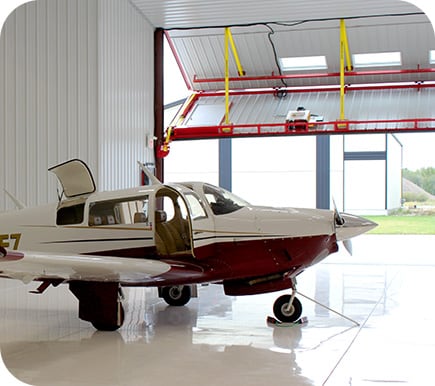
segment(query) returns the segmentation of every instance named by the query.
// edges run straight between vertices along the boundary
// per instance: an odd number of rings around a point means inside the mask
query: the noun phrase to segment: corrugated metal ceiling
[[[278,74],[279,70],[273,52],[274,47],[278,57],[325,55],[328,67],[324,72],[339,72],[339,17],[354,18],[346,21],[351,53],[385,52],[398,51],[402,52],[402,66],[390,69],[430,68],[429,51],[435,48],[433,28],[425,15],[415,5],[395,0],[380,1],[374,0],[361,1],[351,0],[311,0],[300,2],[285,0],[266,1],[262,0],[221,1],[201,0],[165,1],[131,0],[154,26],[170,29],[169,34],[193,90],[223,89],[223,82],[201,83],[192,82],[194,78],[222,78],[224,74],[224,28],[211,28],[189,29],[193,28],[231,25],[234,38],[241,62],[247,75],[252,77]],[[435,80],[435,73],[414,75],[349,77],[345,81],[349,83],[362,83],[400,81],[424,81]],[[285,81],[287,86],[311,86],[323,84],[338,84],[339,78],[335,77]],[[279,80],[257,81],[231,82],[231,88],[279,87],[285,84]],[[230,71],[231,76],[237,76],[236,63],[231,58]],[[279,25],[275,22],[283,22],[288,25]]]
[[[285,0],[237,0],[130,0],[144,15],[153,26],[166,29],[179,28],[189,28],[219,26],[227,26],[263,22],[283,21],[287,22],[310,19],[360,16],[370,14],[382,14],[415,12],[420,10],[412,4],[396,0],[307,0],[303,1]]]

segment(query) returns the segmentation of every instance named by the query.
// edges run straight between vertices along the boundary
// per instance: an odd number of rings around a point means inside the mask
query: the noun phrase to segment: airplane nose
[[[342,225],[336,225],[336,236],[338,241],[348,240],[349,239],[359,235],[365,233],[379,225],[374,222],[369,220],[362,217],[344,213],[339,213],[344,222]]]

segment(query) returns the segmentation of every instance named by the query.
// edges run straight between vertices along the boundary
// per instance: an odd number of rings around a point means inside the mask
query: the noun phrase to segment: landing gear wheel
[[[277,319],[282,322],[287,323],[292,323],[297,321],[300,317],[302,313],[302,305],[300,301],[295,297],[294,297],[292,305],[288,311],[288,305],[291,299],[291,295],[281,295],[275,302],[273,308],[274,314]]]
[[[91,323],[94,327],[95,328],[100,331],[115,331],[119,329],[122,325],[124,321],[125,314],[124,309],[122,305],[120,305],[119,316],[118,314],[118,319],[116,322],[98,321],[91,321]]]
[[[162,290],[162,296],[168,305],[173,306],[183,306],[189,302],[191,298],[191,290],[190,286],[178,286],[164,287]]]

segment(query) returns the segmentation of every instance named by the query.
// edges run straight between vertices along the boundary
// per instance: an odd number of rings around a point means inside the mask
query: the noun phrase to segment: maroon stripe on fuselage
[[[143,283],[137,283],[132,285],[159,286],[214,282],[221,282],[225,280],[234,280],[252,277],[259,277],[277,273],[287,273],[293,277],[300,273],[306,268],[338,250],[335,234],[311,236],[247,240],[234,237],[233,241],[215,241],[211,244],[195,248],[195,255],[201,258],[194,258],[190,255],[158,257],[155,247],[130,248],[128,249],[100,251],[89,253],[93,255],[156,259],[167,263],[172,266],[169,271],[156,277],[145,279]]]
[[[247,277],[253,277],[275,273],[288,271],[295,275],[307,267],[330,254],[336,252],[338,248],[335,235],[320,235],[316,236],[252,240],[236,240],[232,242],[217,243],[215,247],[215,251],[219,261],[227,266],[231,267],[231,279]]]

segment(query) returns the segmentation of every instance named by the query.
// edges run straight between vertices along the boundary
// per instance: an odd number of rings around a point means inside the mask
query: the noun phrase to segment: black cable
[[[283,76],[282,70],[280,65],[278,56],[275,45],[272,39],[272,36],[275,32],[273,28],[268,25],[264,25],[269,29],[269,31],[267,35],[273,51],[274,57],[275,62],[278,69],[279,74],[281,77]],[[282,77],[281,79],[281,81],[285,87],[288,87],[288,85],[284,79]]]
[[[241,24],[223,25],[207,26],[185,27],[174,27],[163,29],[167,31],[176,30],[184,31],[182,30],[212,29],[216,28],[237,27],[250,27],[264,25],[262,26],[267,26],[271,24],[290,27],[302,24],[313,22],[321,22],[343,20],[341,19],[347,20],[368,19],[372,18],[395,17],[425,15],[425,12],[411,12],[407,13],[396,13],[384,14],[364,15],[354,16],[340,17],[324,18],[306,19],[293,22],[276,21],[266,22],[256,22]]]
[[[312,22],[321,22],[343,20],[351,20],[375,18],[392,17],[397,17],[421,15],[425,15],[424,12],[411,12],[409,13],[387,14],[364,15],[343,17],[325,18],[308,19],[292,22],[256,22],[244,24],[222,25],[218,26],[188,27],[175,27],[166,29],[167,31],[176,30],[186,30],[211,29],[233,27],[245,27],[262,26],[266,27],[269,31],[267,35],[272,48],[275,62],[280,76],[282,77],[283,75],[275,45],[272,38],[276,31],[270,26],[273,25],[288,27],[292,27]],[[285,80],[281,77],[281,81],[285,87],[289,87]]]

